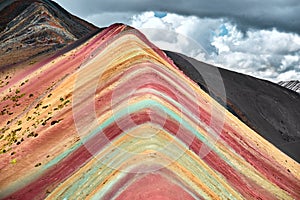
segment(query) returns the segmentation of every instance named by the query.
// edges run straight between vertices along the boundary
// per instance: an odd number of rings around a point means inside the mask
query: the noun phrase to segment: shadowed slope
[[[300,99],[298,94],[281,87],[273,83],[219,68],[220,73],[222,77],[226,92],[226,100],[219,98],[219,92],[217,87],[215,91],[209,91],[211,95],[221,103],[227,102],[227,109],[262,136],[288,155],[300,163],[300,154],[299,150],[300,142],[300,125],[299,121],[300,117]],[[211,73],[211,68],[215,68],[215,67],[177,53],[166,51],[167,54],[182,71],[193,80],[198,83],[199,86],[208,92],[208,89],[204,80],[203,76],[212,80],[218,80],[217,74]]]

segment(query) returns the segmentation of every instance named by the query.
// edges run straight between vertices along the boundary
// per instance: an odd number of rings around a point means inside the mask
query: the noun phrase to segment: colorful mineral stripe
[[[24,67],[12,76],[9,83],[0,89],[2,99],[0,105],[2,112],[0,124],[1,129],[0,180],[0,199],[192,199],[300,199],[300,165],[284,154],[240,121],[215,101],[179,70],[165,54],[153,45],[138,31],[122,24],[115,24],[104,30],[80,46],[48,60]]]

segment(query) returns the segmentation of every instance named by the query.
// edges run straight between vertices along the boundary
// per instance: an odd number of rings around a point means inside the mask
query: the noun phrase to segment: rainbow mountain
[[[235,115],[207,93],[206,89],[198,85],[193,77],[188,76],[182,71],[183,65],[172,53],[166,53],[156,47],[139,31],[123,24],[115,24],[58,51],[51,56],[33,63],[27,61],[13,68],[7,66],[2,68],[0,93],[1,92],[0,181],[0,199],[7,199],[300,199],[300,164],[284,153],[243,121],[238,114]]]

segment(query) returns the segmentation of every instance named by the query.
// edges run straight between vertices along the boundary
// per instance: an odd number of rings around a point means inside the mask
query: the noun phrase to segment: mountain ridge
[[[77,40],[98,30],[98,28],[93,25],[78,18],[70,14],[54,2],[43,0],[37,0],[21,1],[18,0],[14,1],[5,1],[6,5],[0,12],[0,48],[0,67],[7,66],[23,62],[27,59],[28,60],[46,54],[50,54]]]
[[[212,70],[209,68],[216,68],[216,67],[175,52],[165,51],[166,53],[183,72],[199,85],[202,89],[208,93],[222,105],[242,121],[266,139],[271,142],[277,147],[297,161],[300,162],[300,154],[298,150],[300,145],[300,125],[297,120],[300,119],[300,99],[298,94],[293,91],[286,89],[275,83],[228,70],[220,68],[218,68],[226,91],[226,100],[221,98],[218,94],[220,94],[222,88],[217,88],[214,90],[208,87],[202,76],[207,76],[210,80],[219,79],[218,74],[212,74]]]
[[[287,90],[285,91],[280,87],[273,83],[259,79],[254,79],[248,76],[218,68],[222,73],[226,81],[226,89],[228,93],[226,100],[220,100],[218,96],[219,90],[209,94],[242,121],[255,130],[290,156],[299,161],[300,157],[296,149],[300,138],[298,130],[298,124],[292,120],[285,121],[283,117],[277,114],[272,114],[272,120],[266,118],[267,113],[261,113],[257,115],[247,108],[245,98],[249,100],[256,110],[266,110],[265,105],[260,104],[264,101],[267,106],[279,102],[272,97],[259,97],[265,99],[261,103],[257,103],[253,96],[246,93],[244,95],[244,99],[235,91],[239,91],[238,87],[235,87],[236,84],[243,85],[244,89],[248,87],[252,92],[256,88],[249,88],[249,85],[242,83],[251,80],[257,80],[253,82],[259,83],[259,87],[263,88],[267,90],[272,86],[278,92],[274,92],[288,97],[292,91]],[[23,9],[25,19],[32,15],[34,16],[33,24],[28,22],[28,26],[32,25],[33,29],[31,32],[32,39],[26,37],[27,26],[24,27],[24,23],[16,23],[23,20],[16,18],[7,24],[7,31],[0,32],[0,40],[5,41],[0,44],[4,47],[6,43],[13,44],[15,40],[11,32],[16,34],[20,32],[18,46],[21,42],[24,36],[30,44],[33,38],[34,42],[30,45],[35,47],[36,53],[30,56],[21,54],[25,51],[22,48],[17,51],[11,50],[2,55],[6,60],[10,56],[15,62],[15,57],[10,54],[16,55],[22,60],[25,56],[30,63],[35,63],[29,60],[36,60],[37,56],[45,54],[52,55],[59,49],[66,47],[65,53],[71,49],[70,43],[74,43],[73,48],[77,45],[79,45],[94,34],[104,29],[96,28],[89,33],[81,40],[71,33],[66,28],[66,23],[54,20],[63,14],[57,14],[58,11],[64,13],[64,15],[71,15],[54,2],[43,0],[31,0],[25,2],[26,8]],[[172,58],[182,71],[186,74],[193,80],[198,83],[200,87],[209,93],[204,81],[193,68],[192,61],[184,58],[178,53],[165,51],[166,54]],[[49,36],[49,31],[45,31],[44,34],[36,35],[36,32],[40,33],[40,29],[47,27],[49,23],[53,24],[48,29],[59,31],[51,31],[54,34],[52,42],[58,40],[52,46],[47,44],[47,40],[43,40],[45,34]],[[23,3],[20,1],[10,1],[6,0],[5,3],[10,5],[5,7],[9,9],[14,6]],[[289,116],[292,115],[292,119],[296,119],[294,110],[299,108],[293,105],[293,109],[287,112]],[[242,84],[236,83],[229,80],[233,77],[239,77],[238,79]],[[206,64],[202,63],[200,69],[205,73],[208,68],[203,68]],[[293,141],[293,147],[282,145]],[[60,8],[56,11],[50,11],[54,7]],[[264,125],[264,123],[260,123],[261,120],[265,121],[268,125]],[[37,15],[31,14],[36,12],[41,13]],[[274,139],[269,133],[275,134]],[[290,105],[294,104],[289,98]],[[191,66],[189,69],[183,65]],[[18,29],[18,26],[20,31],[12,31]],[[7,12],[5,9],[0,12]],[[256,118],[262,119],[255,121]],[[14,29],[10,31],[9,27]],[[12,45],[6,45],[10,48]],[[206,75],[213,77],[211,74]],[[271,109],[267,112],[271,113]],[[40,49],[37,47],[41,45]],[[33,51],[26,51],[31,53]],[[194,65],[200,65],[196,63]],[[82,23],[85,24],[84,20]]]
[[[26,68],[26,72],[16,77],[8,86],[1,89],[6,98],[0,102],[0,107],[6,108],[1,123],[3,136],[0,141],[0,146],[5,147],[0,154],[0,170],[5,171],[0,178],[0,196],[12,199],[58,199],[71,198],[119,199],[139,197],[171,197],[184,195],[187,199],[215,199],[220,198],[253,199],[273,199],[277,197],[284,199],[299,198],[300,178],[297,172],[299,164],[251,129],[228,111],[211,97],[177,67],[176,62],[155,46],[139,31],[125,25],[114,24],[77,47],[45,63],[36,63],[33,68]],[[147,180],[140,184],[140,174]],[[158,186],[157,181],[161,190],[151,189]],[[179,188],[174,187],[174,182]]]
[[[28,38],[33,47],[46,45],[39,28],[49,24],[54,18],[56,23],[50,27],[60,26],[65,33],[54,36],[64,47],[50,51],[45,55],[40,48],[17,67],[2,67],[0,77],[0,128],[0,199],[84,199],[88,198],[101,199],[165,198],[202,199],[300,199],[300,181],[298,153],[299,140],[288,134],[298,129],[298,96],[293,92],[272,83],[225,70],[219,69],[227,94],[227,99],[221,99],[218,88],[210,91],[202,76],[217,80],[209,69],[214,67],[178,53],[162,51],[153,44],[138,30],[123,24],[114,24],[106,28],[93,30],[81,37],[72,37],[81,31],[69,32],[66,24],[62,25],[59,20],[44,1],[34,2],[23,10],[21,17],[11,24],[14,30],[28,30],[22,20],[34,15],[37,8],[46,15],[39,14],[31,19],[37,24],[32,28],[33,38]],[[22,58],[24,49],[19,51],[11,50]],[[277,147],[282,141],[287,148]],[[68,31],[71,35],[68,43]],[[15,73],[9,72],[13,68]]]

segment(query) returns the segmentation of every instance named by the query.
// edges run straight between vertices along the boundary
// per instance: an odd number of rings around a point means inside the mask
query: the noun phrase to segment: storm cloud
[[[147,0],[111,0],[107,1],[85,0],[55,0],[61,5],[71,11],[71,12],[84,18],[104,12],[119,13],[124,13],[128,12],[133,13],[137,13],[145,11],[162,11],[171,13],[175,13],[188,16],[192,15],[197,16],[200,18],[225,18],[238,25],[239,29],[244,32],[250,28],[259,29],[270,29],[275,28],[279,30],[279,31],[292,32],[300,34],[300,0],[250,0],[246,1],[236,0],[212,0],[208,1],[200,0],[167,0],[163,1]]]

